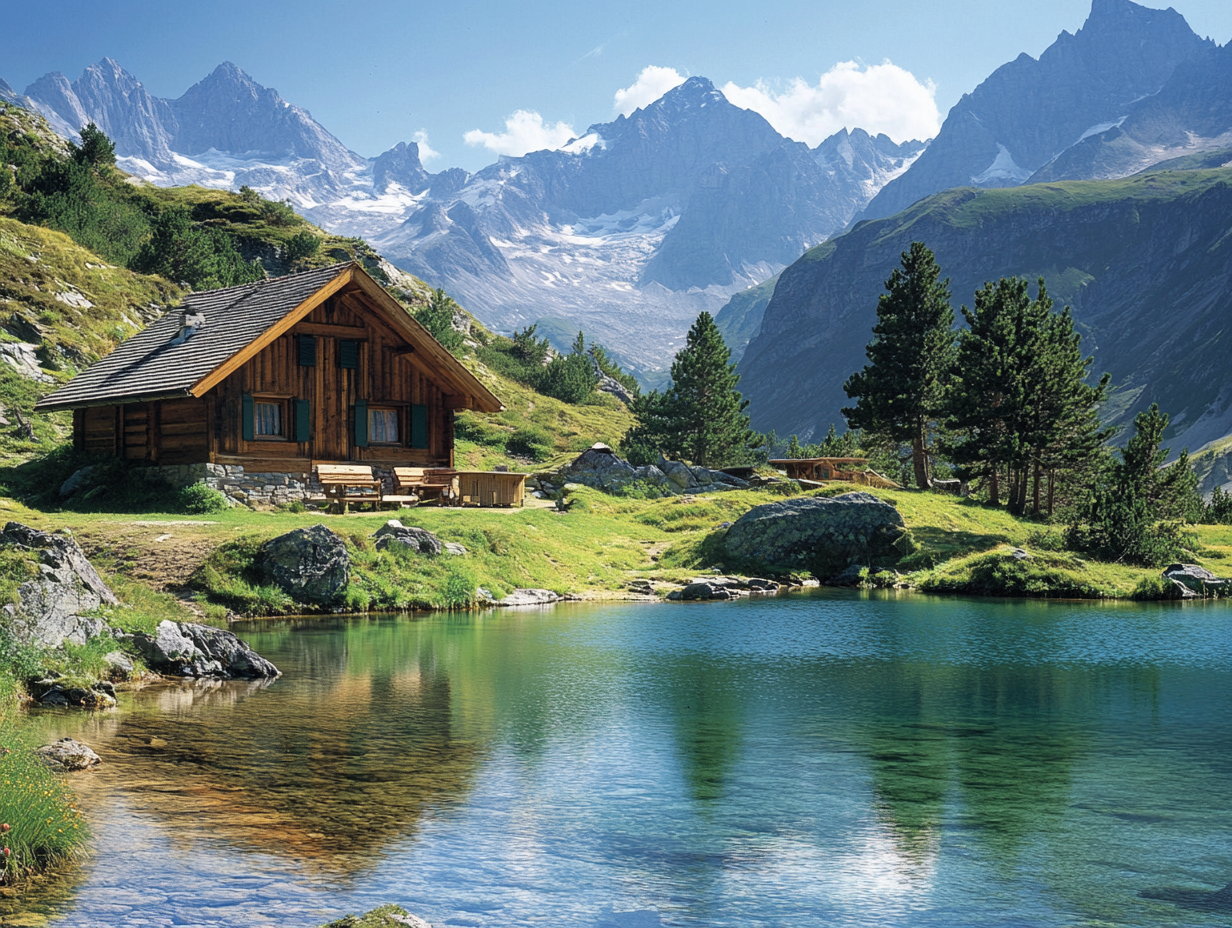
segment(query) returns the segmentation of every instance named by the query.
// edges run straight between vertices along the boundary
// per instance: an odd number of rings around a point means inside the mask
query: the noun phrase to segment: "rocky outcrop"
[[[790,499],[755,507],[747,512],[728,529],[724,542],[726,554],[734,560],[758,564],[777,572],[809,571],[823,579],[839,573],[852,563],[866,564],[896,558],[900,553],[897,546],[905,535],[903,520],[895,507],[867,493],[855,492],[835,497],[811,497]]]
[[[674,590],[667,595],[666,599],[670,601],[700,602],[707,601],[724,601],[752,595],[768,595],[778,593],[781,589],[781,585],[774,581],[756,577],[748,578],[716,576],[696,578],[679,590]]]
[[[396,905],[387,905],[361,915],[348,915],[321,928],[434,928],[430,923]]]
[[[57,708],[61,707],[97,710],[114,708],[117,704],[114,684],[106,681],[99,681],[87,686],[77,682],[66,682],[58,673],[50,672],[45,678],[29,682],[27,688],[37,704],[42,707]]]
[[[1162,574],[1164,581],[1170,585],[1176,598],[1218,597],[1228,595],[1229,581],[1218,577],[1208,570],[1197,565],[1190,564],[1174,563],[1165,568]]]
[[[748,488],[749,482],[717,470],[700,467],[692,467],[680,461],[669,461],[661,457],[657,464],[635,467],[619,457],[607,444],[596,443],[559,471],[557,476],[559,484],[574,483],[611,493],[618,493],[635,483],[642,483],[666,495],[678,495],[689,492],[706,492]]]
[[[562,597],[551,590],[529,588],[525,589],[519,588],[510,593],[502,599],[495,601],[493,605],[504,607],[549,605],[561,601]]]
[[[0,546],[26,552],[31,556],[31,578],[19,585],[17,592],[18,601],[4,606],[12,630],[21,641],[46,647],[58,647],[66,641],[80,645],[103,632],[106,626],[102,619],[87,615],[104,604],[115,605],[118,600],[89,562],[75,539],[66,532],[49,533],[15,522],[8,522],[0,534]]]
[[[87,745],[70,738],[64,738],[40,748],[35,752],[54,768],[67,771],[80,771],[101,763],[100,757]]]
[[[398,520],[390,520],[372,535],[375,540],[377,550],[384,550],[392,546],[403,546],[418,553],[430,556],[441,555],[445,549],[444,543],[434,534],[422,528],[405,526]]]
[[[15,370],[22,376],[41,383],[51,383],[55,380],[42,369],[39,359],[36,353],[37,345],[24,342],[0,344],[0,362],[7,364]]]
[[[179,676],[237,678],[274,678],[281,675],[279,670],[231,632],[193,623],[175,623],[164,619],[152,635],[138,632],[131,635],[118,634],[118,638],[130,640],[151,670],[159,673]]]
[[[297,529],[266,542],[261,549],[261,569],[265,577],[298,602],[313,605],[330,605],[340,598],[350,579],[350,557],[345,542],[321,523],[310,527]]]

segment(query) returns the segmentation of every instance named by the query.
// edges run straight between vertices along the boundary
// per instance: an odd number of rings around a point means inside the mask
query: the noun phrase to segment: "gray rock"
[[[826,580],[826,586],[847,587],[861,586],[866,577],[867,567],[858,563],[854,563],[849,565],[837,574]]]
[[[26,342],[0,344],[0,362],[7,364],[23,377],[43,383],[52,383],[55,379],[42,370],[37,355],[37,345]]]
[[[445,547],[436,535],[422,528],[403,526],[399,520],[390,520],[373,535],[376,540],[376,548],[383,551],[392,545],[403,545],[419,553],[431,556],[441,555]]]
[[[135,667],[133,662],[127,655],[118,650],[107,653],[103,659],[112,672],[121,676],[126,677],[134,671]]]
[[[148,666],[157,673],[198,677],[209,676],[252,678],[273,678],[281,675],[277,668],[259,655],[229,631],[192,623],[175,623],[164,619],[153,636],[142,633],[132,633],[131,640]]]
[[[1020,548],[1016,548],[1011,551],[1010,557],[1016,560],[1020,560],[1032,559],[1032,555],[1024,549]]]
[[[1202,597],[1225,595],[1228,591],[1229,581],[1218,577],[1199,565],[1175,563],[1166,567],[1162,573],[1163,578],[1172,582],[1180,598]]]
[[[634,481],[638,478],[637,470],[616,455],[610,447],[601,443],[596,443],[559,471],[560,478],[565,481],[576,483],[610,492],[616,491]]]
[[[764,593],[776,593],[780,591],[781,585],[777,582],[761,578],[754,577],[747,580],[746,585],[749,590]]]
[[[49,745],[39,748],[37,752],[50,766],[69,771],[83,770],[101,763],[100,757],[88,746],[71,738],[64,738]]]
[[[542,589],[517,589],[495,604],[503,607],[514,606],[527,606],[552,604],[560,601],[561,597],[553,591]]]
[[[732,592],[725,584],[718,582],[697,581],[686,585],[680,592],[680,601],[712,601],[727,600],[735,598]]]
[[[817,577],[832,577],[851,564],[895,559],[900,553],[896,547],[905,534],[902,518],[894,507],[867,493],[855,492],[831,498],[811,497],[784,500],[755,507],[745,514],[728,529],[724,541],[726,553],[731,558],[760,564],[775,571],[809,570]]]
[[[299,528],[266,542],[261,549],[263,574],[271,581],[298,602],[319,605],[329,605],[339,598],[349,582],[350,570],[350,557],[344,542],[324,525],[318,524],[307,528]]]
[[[699,487],[698,481],[692,470],[682,462],[676,461],[669,461],[661,457],[657,465],[659,470],[663,472],[667,480],[681,490]]]
[[[92,566],[71,534],[43,532],[16,522],[8,522],[0,534],[0,547],[14,547],[31,553],[37,561],[37,577],[22,583],[18,589],[18,602],[7,604],[3,609],[10,617],[9,626],[20,641],[47,647],[57,647],[66,641],[80,645],[107,629],[102,619],[83,615],[105,604],[114,605],[118,600]]]
[[[90,483],[90,479],[97,470],[97,465],[88,465],[77,470],[60,485],[59,492],[60,497],[69,497]]]
[[[447,542],[444,545],[444,549],[446,553],[452,556],[468,556],[468,551],[461,543]]]

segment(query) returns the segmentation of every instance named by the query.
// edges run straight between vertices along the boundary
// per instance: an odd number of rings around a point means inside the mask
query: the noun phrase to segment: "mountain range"
[[[808,248],[843,228],[886,182],[903,171],[925,147],[918,141],[901,144],[857,129],[839,131],[815,148],[784,138],[759,114],[733,106],[706,78],[692,78],[651,105],[594,127],[561,149],[502,159],[473,175],[459,169],[426,172],[415,143],[403,143],[369,160],[351,151],[309,115],[228,62],[174,100],[156,98],[116,62],[105,58],[72,81],[57,72],[38,79],[21,94],[0,83],[0,97],[38,111],[66,138],[92,120],[114,140],[120,168],[157,185],[252,186],[272,199],[288,199],[307,217],[335,233],[367,237],[402,267],[446,289],[486,322],[504,332],[544,319],[553,333],[583,328],[638,371],[665,368],[698,312],[718,309],[731,294],[771,276]]]

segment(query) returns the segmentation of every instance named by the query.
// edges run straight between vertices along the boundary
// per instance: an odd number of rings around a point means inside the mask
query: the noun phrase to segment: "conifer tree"
[[[744,460],[759,438],[749,428],[750,419],[744,412],[748,404],[736,388],[740,379],[730,358],[730,352],[710,314],[703,311],[689,331],[685,347],[678,352],[671,368],[672,384],[661,394],[657,391],[637,397],[630,408],[638,422],[623,442],[630,459],[645,462],[653,454],[684,458],[700,466],[712,467]]]
[[[1100,428],[1096,410],[1107,390],[1107,374],[1095,387],[1085,383],[1092,357],[1082,358],[1069,309],[1056,314],[1041,278],[1036,299],[1031,298],[1024,278],[1003,278],[976,291],[974,310],[962,309],[969,327],[961,333],[947,405],[949,435],[945,448],[961,477],[987,477],[991,502],[999,503],[1001,474],[1009,476],[1009,508],[1018,514],[1025,512],[1029,495],[1036,515],[1041,511],[1041,485],[1048,480],[1048,509],[1051,513],[1057,472],[1083,468],[1098,456],[1111,431]]]
[[[877,307],[878,321],[873,330],[874,337],[865,350],[870,363],[848,379],[843,388],[856,405],[842,410],[851,428],[864,431],[867,443],[909,443],[916,486],[930,487],[929,458],[954,358],[953,310],[950,303],[949,280],[939,281],[940,269],[932,252],[923,243],[915,242],[901,256],[901,266],[891,273]]]

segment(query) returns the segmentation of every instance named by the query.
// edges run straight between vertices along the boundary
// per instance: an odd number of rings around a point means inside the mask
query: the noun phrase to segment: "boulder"
[[[1205,597],[1227,595],[1229,581],[1218,577],[1208,570],[1197,565],[1190,564],[1174,563],[1165,568],[1162,574],[1163,579],[1171,582],[1180,598]]]
[[[610,492],[614,492],[638,479],[637,469],[618,457],[610,447],[601,443],[596,443],[558,473],[563,481],[576,483]]]
[[[383,551],[392,545],[402,545],[416,552],[430,556],[436,556],[443,553],[444,545],[436,535],[422,528],[405,526],[397,519],[387,521],[373,536],[376,540],[376,548]]]
[[[444,549],[446,553],[452,556],[466,556],[468,553],[467,549],[459,543],[447,542],[444,545]]]
[[[49,675],[48,678],[29,682],[28,689],[40,707],[70,707],[97,710],[114,708],[117,704],[114,686],[108,682],[97,682],[88,687],[71,683],[66,685],[58,675]]]
[[[273,678],[281,675],[277,668],[229,631],[192,623],[175,623],[164,619],[153,634],[135,633],[128,637],[151,669],[159,673],[198,677],[208,676],[252,678]]]
[[[96,465],[87,465],[77,470],[60,485],[59,492],[60,497],[69,497],[78,491],[90,485],[91,478],[98,469]]]
[[[36,751],[50,766],[67,771],[80,771],[101,763],[100,757],[88,746],[71,738],[65,738],[40,748]]]
[[[343,540],[321,523],[307,528],[299,528],[266,542],[261,548],[262,570],[266,578],[298,602],[326,606],[336,601],[348,585],[350,573],[350,557]]]
[[[552,604],[560,601],[561,597],[553,591],[542,589],[517,589],[500,600],[496,601],[495,605],[506,607],[511,606],[527,606]]]
[[[726,585],[718,582],[704,581],[697,581],[687,584],[680,592],[680,601],[703,601],[726,600],[736,598]]]
[[[867,493],[854,492],[831,498],[815,497],[788,499],[755,507],[746,513],[729,528],[724,538],[725,552],[732,558],[762,565],[774,571],[785,572],[807,570],[822,578],[834,576],[852,564],[896,559],[900,552],[896,547],[905,534],[904,522],[895,507]]]
[[[84,616],[104,604],[115,605],[118,600],[89,562],[76,540],[68,533],[40,531],[16,522],[8,522],[0,534],[0,547],[11,547],[29,552],[37,563],[33,568],[38,574],[19,586],[17,593],[18,602],[3,606],[10,617],[9,626],[21,641],[46,647],[58,647],[66,641],[80,645],[103,632],[107,627],[101,618]]]
[[[669,461],[661,456],[657,466],[667,479],[680,491],[698,487],[699,485],[697,478],[689,467],[680,461]]]

